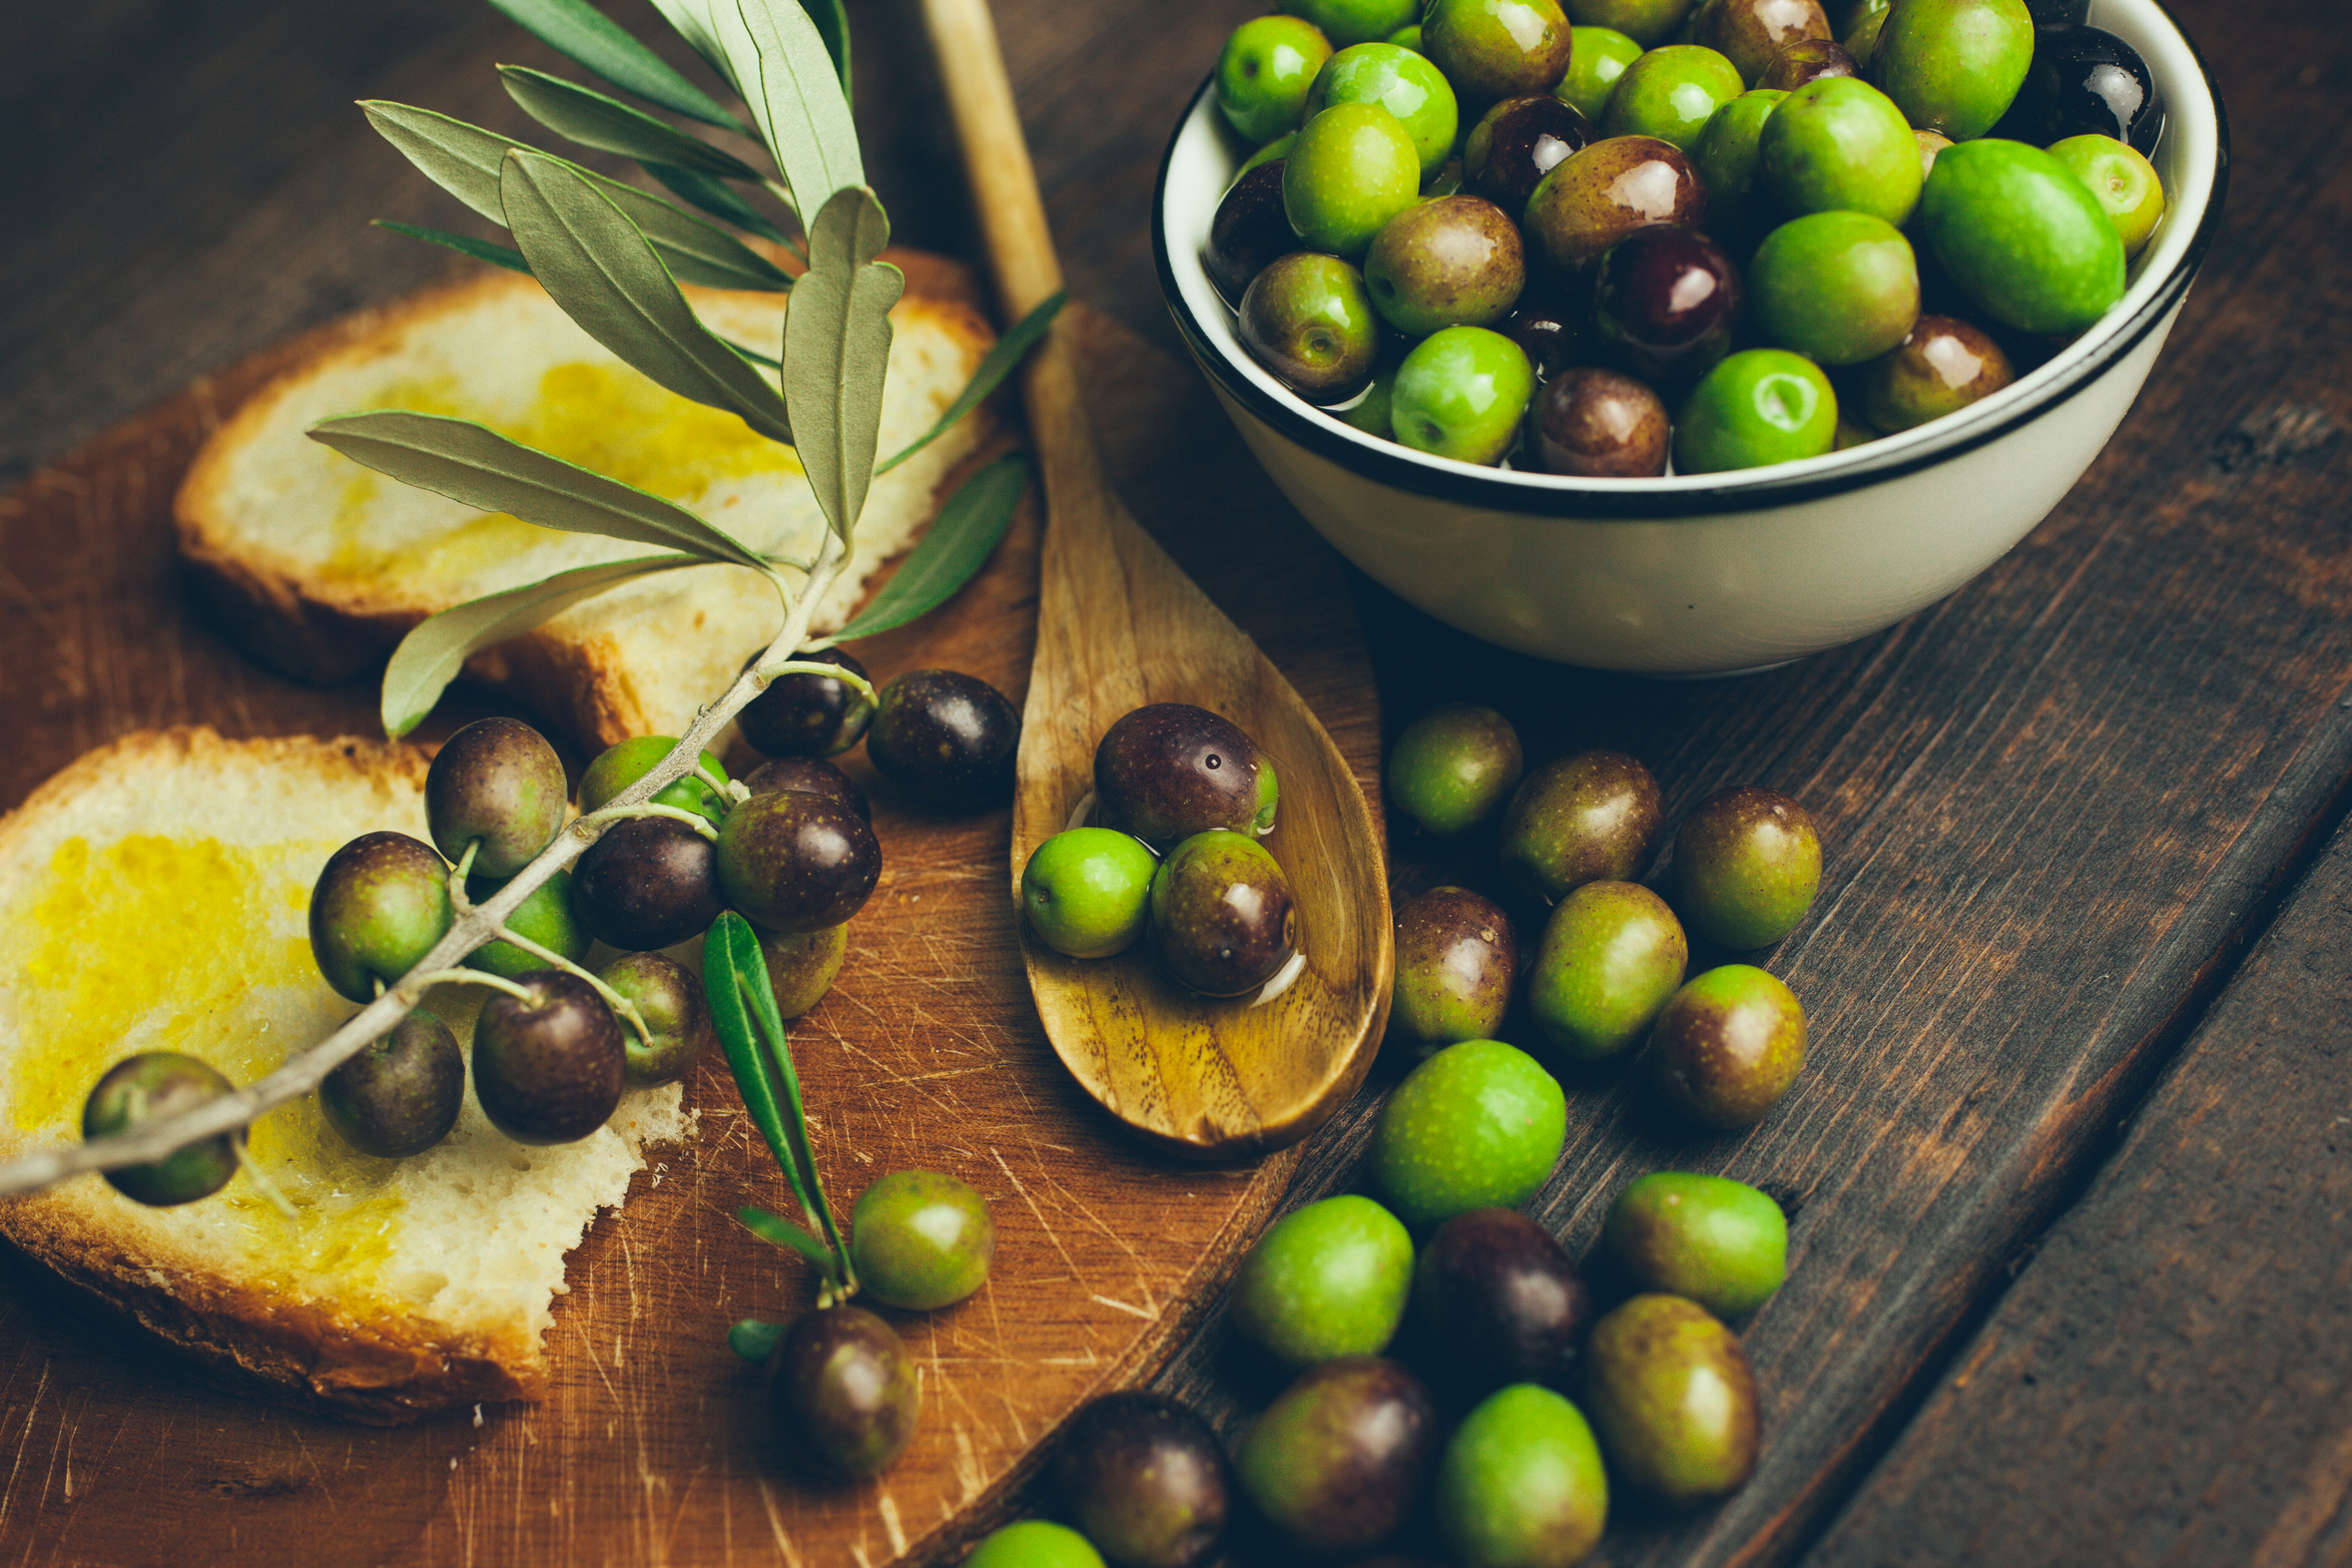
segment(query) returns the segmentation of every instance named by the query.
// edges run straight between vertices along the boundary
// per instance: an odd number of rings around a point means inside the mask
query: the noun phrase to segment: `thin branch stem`
[[[83,1173],[154,1163],[186,1145],[242,1127],[274,1107],[314,1091],[328,1073],[393,1027],[420,1002],[430,982],[496,935],[527,897],[556,872],[569,866],[604,830],[600,811],[569,823],[541,854],[483,901],[470,907],[410,971],[317,1044],[290,1058],[262,1080],[184,1113],[97,1140],[51,1147],[0,1165],[0,1197],[34,1191]],[[740,675],[719,699],[703,709],[669,756],[610,801],[607,810],[643,804],[698,764],[700,753],[762,688],[753,668]],[[784,627],[758,664],[787,657],[807,639],[810,619],[843,567],[848,553],[830,530],[803,593],[788,598]]]
[[[640,1039],[650,1045],[652,1033],[632,999],[624,996],[595,974],[569,958],[526,937],[509,927],[502,926],[497,934],[499,938],[548,966],[567,972],[584,981],[636,1032]]]

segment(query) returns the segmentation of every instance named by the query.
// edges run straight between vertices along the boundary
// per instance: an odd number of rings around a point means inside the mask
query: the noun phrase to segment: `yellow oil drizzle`
[[[467,401],[455,376],[404,379],[372,393],[368,405],[473,419],[527,446],[683,504],[692,504],[716,482],[759,474],[800,471],[795,452],[752,431],[739,417],[685,399],[621,365],[578,361],[553,366],[543,374],[536,399],[518,418],[495,418]],[[369,504],[379,492],[377,477],[362,470],[346,484],[334,525],[335,545],[323,570],[342,581],[370,581],[392,575],[461,576],[477,572],[545,539],[543,531],[504,514],[485,514],[436,534],[388,548],[364,538]]]

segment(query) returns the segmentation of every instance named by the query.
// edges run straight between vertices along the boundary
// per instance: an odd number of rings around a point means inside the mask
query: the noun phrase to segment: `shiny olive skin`
[[[918,1169],[886,1174],[861,1193],[852,1215],[851,1252],[854,1269],[864,1293],[886,1305],[907,1309],[934,1310],[970,1297],[985,1283],[995,1247],[996,1231],[987,1203],[971,1186],[951,1176]]]
[[[564,971],[542,970],[517,978],[530,994],[529,999],[494,991],[483,1005],[473,1034],[472,1075],[476,1099],[494,1126],[519,1144],[543,1146],[576,1142],[601,1128],[617,1107],[626,1084],[624,1030],[600,996],[585,980]]]
[[[449,860],[458,861],[469,843],[480,842],[468,871],[495,879],[509,877],[542,851],[564,824],[569,791],[561,760],[540,733],[514,719],[494,717],[475,721],[457,730],[435,755],[424,785],[427,817],[434,843]]]
[[[874,716],[874,706],[856,687],[833,677],[805,673],[780,676],[738,714],[737,723],[747,743],[764,756],[830,758],[848,750],[862,740]],[[794,662],[816,662],[840,667],[867,681],[868,673],[860,662],[839,648],[793,654]]]
[[[1854,21],[1839,36],[1839,42],[1861,69],[1866,77],[1871,67],[1877,38],[1883,27],[1891,7],[1886,4],[1873,8],[1866,7],[1857,13]]]
[[[1694,0],[1570,0],[1569,11],[1577,26],[1608,28],[1627,36],[1645,50],[1669,43],[1690,17]]]
[[[778,758],[762,764],[742,780],[751,795],[796,789],[836,798],[871,823],[872,809],[865,793],[839,767],[825,760],[812,758]]]
[[[1765,122],[1758,137],[1756,179],[1776,210],[1786,218],[1833,210],[1868,214],[1899,228],[1910,220],[1919,203],[1923,180],[1917,143],[1898,106],[1871,85],[1853,77],[1822,77],[1790,93]]]
[[[1395,337],[1384,335],[1382,349],[1376,356],[1372,379],[1364,393],[1356,400],[1330,410],[1336,417],[1358,429],[1386,440],[1393,440],[1392,399],[1396,371],[1402,360],[1401,345]]]
[[[1738,97],[1747,87],[1740,70],[1720,52],[1695,45],[1669,45],[1648,51],[1628,69],[1616,85],[1601,124],[1605,137],[1647,136],[1663,140],[1687,154],[1696,144],[1708,120],[1720,106]]]
[[[1693,1506],[1736,1490],[1752,1474],[1758,1453],[1758,1403],[1753,1375],[1734,1335],[1696,1304],[1673,1295],[1637,1295],[1596,1323],[1585,1353],[1585,1408],[1619,1479],[1669,1506]]]
[[[785,790],[750,797],[730,812],[717,840],[717,874],[725,900],[756,924],[790,935],[842,925],[866,905],[882,868],[881,847],[868,823],[836,799],[803,791]]]
[[[327,861],[313,886],[308,909],[308,928],[313,955],[326,982],[343,998],[362,1003],[372,1000],[378,985],[391,986],[416,965],[454,922],[447,882],[449,867],[431,846],[397,832],[379,831],[361,835],[342,846]]]
[[[2115,227],[2127,261],[2136,256],[2154,232],[2164,212],[2165,200],[2160,179],[2145,157],[2129,145],[2102,134],[2083,134],[2059,140],[2047,151],[2075,174],[2098,201]]]
[[[879,711],[867,738],[867,756],[882,774],[901,788],[933,805],[966,809],[990,808],[1009,801],[1020,727],[1019,713],[1002,694],[976,677],[947,670],[922,670],[900,675],[881,690]]]
[[[788,934],[765,930],[758,933],[764,960],[781,1016],[788,1021],[808,1013],[827,993],[845,964],[847,953],[847,924]]]
[[[1495,324],[1494,329],[1518,344],[1539,379],[1548,379],[1581,360],[1587,352],[1590,333],[1589,297],[1585,294],[1571,304],[1561,289],[1545,286],[1539,278],[1532,277],[1511,312]]]
[[[1363,275],[1349,261],[1315,252],[1295,251],[1265,265],[1244,291],[1238,309],[1238,336],[1254,358],[1288,388],[1319,406],[1352,398],[1364,388],[1373,371],[1380,335],[1374,305]]]
[[[1425,713],[1406,727],[1390,754],[1386,783],[1389,801],[1426,831],[1441,837],[1459,836],[1484,820],[1505,801],[1523,774],[1522,752],[1516,732],[1502,715],[1489,708],[1466,704],[1446,704]]]
[[[1216,1557],[1232,1507],[1234,1476],[1222,1442],[1203,1417],[1165,1396],[1140,1390],[1123,1390],[1092,1399],[1073,1416],[1057,1446],[1051,1469],[1053,1489],[1065,1514],[1116,1568],[1206,1568]]]
[[[1755,80],[1758,88],[1790,92],[1815,80],[1832,77],[1856,77],[1860,75],[1860,66],[1841,45],[1826,37],[1806,37],[1793,39],[1776,51]]]
[[[2032,63],[2010,109],[1990,135],[2046,147],[2076,135],[2093,134],[2124,142],[2143,155],[2153,151],[2165,123],[2165,110],[2147,66],[2131,46],[2111,33],[2091,27],[2045,27],[2037,32]]]
[[[1433,177],[1454,153],[1459,136],[1460,112],[1453,88],[1423,54],[1385,42],[1364,42],[1344,48],[1325,64],[1312,86],[1306,107],[1309,120],[1331,104],[1368,103],[1387,109],[1407,131],[1420,155],[1422,180]]]
[[[1897,348],[1913,328],[1921,311],[1921,285],[1916,256],[1909,240],[1888,221],[1860,211],[1812,212],[1781,225],[1766,236],[1749,264],[1747,272],[1752,321],[1758,334],[1769,344],[1795,351],[1823,365],[1856,365]]]
[[[913,1436],[922,1404],[916,1367],[898,1336],[882,1318],[858,1307],[837,1306],[808,1313],[794,1321],[776,1343],[766,1367],[765,1390],[774,1430],[781,1445],[799,1464],[826,1476],[861,1477],[878,1473],[896,1458]]]
[[[186,1113],[234,1090],[230,1080],[196,1057],[169,1051],[148,1051],[123,1059],[101,1076],[85,1101],[82,1128],[85,1141],[135,1130],[146,1123]],[[148,1207],[170,1207],[206,1198],[226,1185],[237,1173],[246,1132],[241,1128],[185,1146],[159,1161],[103,1172],[106,1182],[125,1196]]]
[[[1048,836],[1032,852],[1021,875],[1020,898],[1030,931],[1048,947],[1067,956],[1084,959],[1108,957],[1125,950],[1141,937],[1148,921],[1150,886],[1157,869],[1157,857],[1140,839],[1112,828],[1081,826]]]
[[[1262,16],[1242,23],[1226,40],[1216,70],[1219,108],[1232,128],[1251,144],[1262,144],[1298,128],[1303,121],[1306,98],[1316,76],[1333,51],[1330,41],[1310,23],[1290,16]]]
[[[1576,1061],[1600,1061],[1619,1055],[1642,1041],[1660,1010],[1682,984],[1688,960],[1688,943],[1682,927],[1662,898],[1639,883],[1603,880],[1584,883],[1570,890],[1551,910],[1529,968],[1528,1006],[1545,1038],[1563,1055]]]
[[[1305,18],[1326,35],[1335,46],[1343,48],[1365,42],[1385,39],[1417,18],[1421,9],[1417,0],[1285,0],[1280,9]]]
[[[317,1090],[320,1113],[345,1143],[362,1153],[383,1158],[405,1158],[437,1145],[455,1126],[462,1108],[465,1082],[465,1055],[446,1023],[419,1008],[408,1013],[389,1033],[372,1041],[327,1074]]]
[[[1730,1178],[1664,1171],[1635,1180],[1615,1199],[1604,1221],[1603,1242],[1640,1286],[1693,1300],[1720,1317],[1738,1316],[1764,1304],[1787,1279],[1787,1216],[1769,1195]]]
[[[1671,421],[1663,401],[1646,382],[1610,369],[1586,366],[1556,373],[1537,395],[1530,409],[1527,449],[1542,471],[1583,477],[1632,478],[1663,475],[1670,447]]]
[[[613,825],[580,856],[573,869],[572,903],[575,914],[596,938],[627,952],[668,947],[706,930],[724,906],[714,845],[692,827],[672,817],[629,818]]]
[[[1234,1464],[1242,1489],[1263,1517],[1296,1548],[1319,1556],[1342,1557],[1372,1550],[1394,1536],[1411,1517],[1428,1485],[1439,1453],[1440,1425],[1434,1397],[1420,1379],[1394,1361],[1353,1356],[1324,1362],[1306,1371],[1271,1403],[1241,1443]]]
[[[1474,324],[1442,327],[1409,351],[1400,365],[1390,401],[1395,438],[1407,447],[1464,462],[1485,465],[1497,464],[1512,446],[1535,385],[1531,363],[1513,339]]]
[[[1552,90],[1554,95],[1578,110],[1588,121],[1597,124],[1605,112],[1609,98],[1622,75],[1642,53],[1641,43],[1609,26],[1578,26],[1571,28],[1572,48],[1569,68]]]
[[[1188,836],[1167,853],[1154,876],[1150,897],[1151,937],[1163,965],[1177,982],[1210,997],[1238,996],[1260,988],[1288,962],[1299,942],[1299,913],[1288,883],[1275,857],[1248,835],[1220,828]]]
[[[1919,229],[1928,250],[1955,285],[1986,313],[2003,324],[2031,333],[2071,334],[2097,321],[2121,296],[2125,281],[2122,241],[2098,200],[2065,165],[2046,152],[2021,143],[1988,139],[1961,143],[1939,154],[1921,201]]]
[[[1469,889],[1443,885],[1403,902],[1396,912],[1396,983],[1388,1035],[1423,1053],[1458,1041],[1495,1037],[1503,1025],[1518,968],[1518,947],[1511,921],[1495,903]]]
[[[1675,993],[1655,1020],[1649,1056],[1652,1079],[1662,1098],[1690,1121],[1714,1129],[1740,1128],[1762,1119],[1785,1094],[1803,1067],[1807,1033],[1801,1005],[1784,984],[1761,968],[1729,963],[1696,976]]]
[[[1818,364],[1793,350],[1759,347],[1733,353],[1709,372],[1683,404],[1676,423],[1675,462],[1678,473],[1720,472],[1822,455],[1834,448],[1839,415],[1835,390]]]
[[[1418,1066],[1390,1096],[1377,1117],[1369,1163],[1369,1185],[1386,1206],[1416,1232],[1426,1232],[1469,1210],[1491,1207],[1515,1208],[1536,1191],[1557,1162],[1565,1140],[1565,1097],[1559,1083],[1526,1053],[1499,1041],[1481,1040],[1449,1045]]]
[[[1501,854],[1505,875],[1525,892],[1550,902],[1588,880],[1635,881],[1655,855],[1663,835],[1662,797],[1653,775],[1635,759],[1607,751],[1586,751],[1556,761],[1528,776],[1513,795],[1502,825]]]
[[[1568,1568],[1584,1559],[1598,1541],[1606,1522],[1608,1486],[1599,1448],[1581,1411],[1549,1388],[1522,1384],[1497,1390],[1471,1410],[1452,1438],[1441,1461],[1434,1491],[1436,1529],[1456,1568]]]
[[[700,978],[677,961],[654,951],[618,955],[597,971],[599,980],[634,1004],[651,1034],[647,1039],[623,1021],[624,1073],[628,1087],[641,1088],[682,1080],[716,1042],[716,1033]]]
[[[1402,1321],[1414,1279],[1414,1248],[1403,1223],[1376,1202],[1359,1195],[1345,1194],[1314,1202],[1280,1220],[1261,1237],[1244,1259],[1234,1283],[1230,1311],[1234,1332],[1275,1359],[1295,1369],[1344,1355],[1375,1355],[1387,1348]]]
[[[1694,43],[1718,51],[1731,61],[1746,84],[1766,86],[1762,78],[1777,54],[1790,44],[1810,40],[1831,42],[1830,22],[1820,0],[1706,0],[1696,19],[1693,34]]]
[[[1960,143],[1984,136],[2010,109],[2025,80],[2035,52],[2036,27],[2025,0],[1905,0],[1892,7],[1872,46],[1871,80],[1898,105],[1911,125],[1939,131]]]
[[[1708,194],[1711,235],[1738,257],[1746,258],[1779,218],[1758,180],[1760,140],[1765,125],[1788,93],[1774,88],[1756,88],[1723,105],[1709,121],[1692,152],[1691,161]]]
[[[1434,1374],[1450,1385],[1475,1393],[1521,1381],[1562,1385],[1596,1314],[1592,1296],[1560,1244],[1541,1225],[1511,1209],[1481,1208],[1456,1215],[1432,1233],[1416,1267],[1413,1308]]]
[[[1275,260],[1297,249],[1299,243],[1290,226],[1282,201],[1283,159],[1278,157],[1244,171],[1220,201],[1202,255],[1203,267],[1228,303],[1237,306],[1253,278]]]
[[[1186,704],[1161,702],[1132,710],[1115,722],[1096,745],[1093,773],[1100,821],[1162,847],[1217,826],[1249,833],[1259,809],[1260,753],[1254,741],[1235,724],[1214,712]]]
[[[1417,336],[1457,324],[1487,325],[1506,315],[1524,286],[1525,259],[1520,233],[1501,209],[1481,197],[1460,195],[1428,201],[1394,218],[1376,238],[1365,260],[1364,282],[1378,314],[1403,333]]]
[[[963,1562],[960,1568],[1103,1568],[1104,1558],[1082,1534],[1058,1523],[1030,1518],[1002,1526],[983,1538]]]
[[[504,926],[529,941],[576,962],[587,955],[593,939],[573,911],[570,894],[571,872],[561,869],[537,887],[503,921]],[[494,939],[464,958],[465,966],[509,977],[547,966],[546,960],[510,942]],[[499,884],[484,879],[468,878],[467,895],[477,904],[491,897]]]
[[[1655,386],[1668,390],[1692,384],[1729,352],[1744,295],[1738,269],[1722,248],[1701,234],[1671,226],[1655,226],[1631,233],[1601,257],[1594,278],[1595,338],[1619,367]]]
[[[1420,152],[1407,128],[1385,109],[1372,104],[1344,103],[1331,106],[1305,125],[1284,161],[1283,201],[1289,222],[1307,248],[1353,261],[1359,260],[1385,223],[1420,200],[1422,169]]]
[[[1625,236],[1649,224],[1674,224],[1705,231],[1708,198],[1687,157],[1674,145],[1650,136],[1610,137],[1591,144],[1552,169],[1530,197],[1521,223],[1531,244],[1556,267],[1568,273],[1579,273]]]
[[[1685,816],[1677,831],[1674,862],[1676,905],[1691,929],[1710,942],[1734,950],[1761,948],[1779,940],[1805,916],[1819,886],[1822,856],[1818,832],[1809,811],[1785,794],[1753,786],[1735,786],[1707,796]]]
[[[1463,146],[1463,172],[1467,187],[1515,220],[1544,174],[1597,137],[1593,124],[1573,106],[1553,95],[1528,95],[1499,100],[1478,119]]]
[[[677,746],[677,737],[643,735],[615,744],[591,762],[582,777],[579,788],[580,809],[583,815],[599,809],[664,761]],[[724,782],[729,777],[717,758],[706,750],[698,758],[698,766],[653,794],[651,802],[699,812],[716,827],[725,818],[726,802],[709,782],[710,777]]]
[[[1553,0],[1432,0],[1423,19],[1424,50],[1452,82],[1467,107],[1481,111],[1490,103],[1506,97],[1549,92],[1568,68],[1572,41],[1568,20]]]
[[[1921,315],[1900,343],[1864,366],[1856,385],[1856,410],[1871,428],[1893,435],[1994,395],[2018,377],[2001,345],[1965,320],[1951,315]]]

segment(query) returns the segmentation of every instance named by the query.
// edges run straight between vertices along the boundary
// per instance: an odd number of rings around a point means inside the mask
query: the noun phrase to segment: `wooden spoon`
[[[1277,829],[1266,841],[1284,867],[1298,904],[1305,971],[1273,1001],[1201,999],[1165,978],[1146,941],[1116,959],[1072,960],[1021,934],[1028,977],[1049,1040],[1084,1089],[1121,1121],[1170,1150],[1209,1160],[1255,1155],[1305,1138],[1363,1081],[1392,1000],[1394,945],[1380,830],[1345,759],[1289,682],[1132,519],[1109,484],[1082,404],[1066,312],[1024,367],[1025,406],[1050,518],[1042,542],[1037,640],[1018,756],[1011,863],[1017,920],[1018,876],[1034,846],[1066,825],[1091,786],[1094,745],[1115,720],[1147,702],[1185,702],[1220,713],[1246,730],[1275,763],[1280,789]],[[924,7],[1006,318],[1018,319],[1063,283],[986,0],[925,0]]]

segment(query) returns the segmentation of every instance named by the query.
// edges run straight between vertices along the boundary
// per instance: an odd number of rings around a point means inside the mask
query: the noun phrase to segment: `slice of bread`
[[[621,1205],[650,1145],[682,1141],[690,1129],[678,1085],[630,1092],[607,1127],[574,1145],[527,1149],[492,1129],[469,1094],[458,1127],[439,1147],[397,1163],[351,1152],[307,1097],[268,1113],[252,1128],[251,1154],[296,1211],[289,1220],[242,1174],[214,1197],[166,1210],[138,1206],[92,1174],[29,1197],[0,1200],[0,1235],[57,1272],[70,1288],[289,1400],[366,1422],[390,1424],[466,1403],[540,1396],[545,1382],[541,1343],[565,1262],[601,1209]],[[424,754],[408,746],[303,739],[234,742],[197,728],[133,735],[72,764],[0,824],[0,1160],[77,1137],[86,1092],[108,1065],[140,1050],[173,1049],[206,1059],[242,1087],[319,1038],[355,1010],[318,977],[305,934],[308,892],[324,859],[353,835],[385,827],[424,837]],[[440,987],[428,1001],[467,1042],[480,989]]]
[[[793,452],[753,433],[738,417],[682,399],[647,380],[589,338],[530,278],[494,272],[357,319],[318,352],[245,402],[201,450],[175,502],[181,550],[241,643],[285,673],[316,683],[348,678],[381,659],[411,625],[440,609],[577,566],[649,553],[646,546],[545,529],[487,514],[378,475],[302,434],[320,417],[393,406],[476,419],[520,441],[684,504],[760,552],[812,559],[825,524]],[[549,719],[597,747],[645,733],[680,734],[781,626],[777,594],[753,572],[713,565],[670,573],[604,593],[472,664],[475,676],[514,688]],[[929,428],[963,388],[993,340],[986,323],[961,300],[920,290],[925,268],[896,309],[879,452],[891,455]],[[843,624],[875,569],[908,545],[936,508],[936,487],[990,430],[985,408],[873,484],[850,562],[814,618],[820,632]],[[712,329],[765,351],[781,343],[785,296],[688,289]]]

